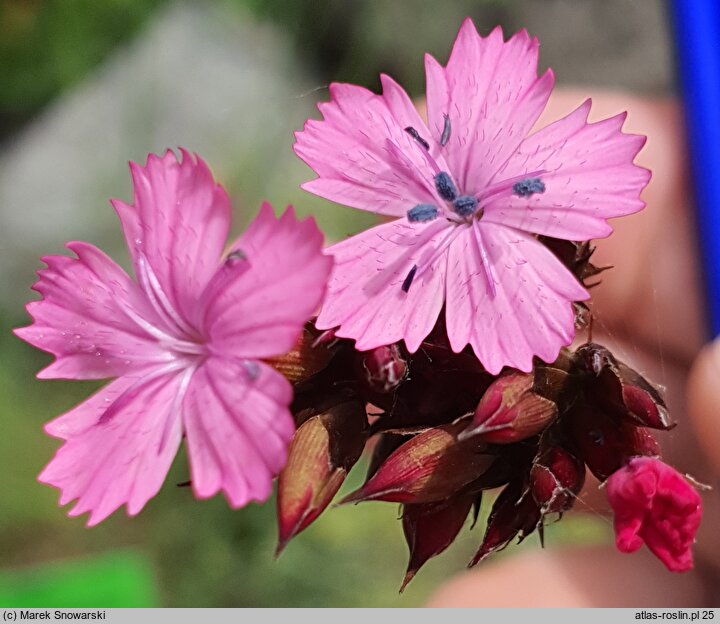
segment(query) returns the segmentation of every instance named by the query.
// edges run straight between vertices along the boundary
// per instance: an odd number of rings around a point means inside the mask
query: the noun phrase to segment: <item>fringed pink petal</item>
[[[61,506],[78,499],[69,516],[76,516],[89,512],[88,526],[92,526],[104,520],[122,505],[127,504],[128,515],[136,515],[159,490],[180,444],[181,434],[180,404],[188,378],[188,372],[170,375],[148,375],[148,381],[132,388],[138,380],[124,388],[124,381],[111,384],[103,395],[96,395],[89,400],[92,404],[74,410],[76,419],[66,417],[64,426],[54,425],[68,438],[39,476],[39,480],[61,490]],[[108,398],[108,409],[120,402],[117,412],[105,421],[102,413],[94,425],[90,425],[91,414],[98,411],[97,402]]]
[[[388,76],[382,76],[383,95],[377,95],[366,89],[348,84],[331,84],[330,89],[331,102],[318,105],[324,120],[309,120],[301,132],[296,133],[295,153],[315,171],[319,177],[302,185],[305,190],[335,202],[384,215],[403,216],[416,204],[438,203],[433,181],[434,172],[422,147],[404,128],[413,127],[422,139],[430,143],[429,132],[402,88]],[[444,167],[444,162],[434,146],[430,149]]]
[[[154,311],[149,307],[142,292],[120,267],[94,246],[77,242],[67,245],[78,257],[52,256],[44,258],[48,268],[38,271],[39,279],[33,288],[42,295],[43,300],[29,303],[27,309],[35,321],[31,326],[15,330],[16,335],[34,346],[55,355],[56,361],[37,375],[41,378],[95,379],[119,376],[138,366],[168,358],[153,338],[127,314],[129,310],[136,315],[157,323]]]
[[[279,218],[274,216],[271,206],[266,203],[262,207],[258,216],[233,246],[226,262],[218,271],[203,295],[201,314],[212,352],[233,357],[263,358],[281,354],[289,350],[298,338],[304,324],[320,305],[333,261],[322,252],[323,236],[312,218],[298,221],[291,207]]]
[[[452,234],[444,219],[428,224],[413,224],[403,219],[375,227],[329,248],[335,260],[335,267],[331,276],[327,295],[317,322],[319,329],[339,328],[337,336],[355,339],[358,350],[366,350],[403,340],[411,352],[415,352],[435,324],[443,304],[447,254],[443,253],[432,262],[432,256],[445,237]],[[403,283],[414,265],[427,268],[412,281],[407,293],[402,290]]]
[[[481,192],[495,174],[507,161],[530,131],[544,109],[553,87],[554,78],[550,70],[538,79],[537,70],[539,43],[523,30],[504,42],[502,30],[498,27],[485,38],[479,36],[472,21],[468,17],[460,29],[446,68],[442,68],[432,57],[426,56],[428,124],[434,140],[439,141],[445,127],[445,115],[450,120],[451,134],[444,151],[452,175],[463,192],[471,194]]]
[[[499,181],[534,171],[546,170],[539,178],[545,186],[544,192],[522,197],[510,192],[494,198],[485,208],[485,220],[510,226],[534,233],[572,240],[585,240],[607,236],[613,231],[606,219],[632,214],[642,209],[644,204],[639,195],[650,179],[650,172],[632,162],[646,141],[644,136],[624,134],[621,130],[626,114],[590,124],[586,121],[592,103],[588,100],[572,113],[527,138],[494,180]]]
[[[233,508],[240,507],[252,501],[265,502],[272,490],[272,481],[284,465],[287,455],[287,448],[294,432],[294,424],[288,408],[293,393],[288,381],[265,363],[209,358],[196,372],[186,397],[183,414],[190,459],[192,486],[198,498],[209,498],[222,491]]]
[[[132,373],[116,379],[104,386],[94,394],[77,406],[46,424],[44,428],[47,434],[56,438],[67,440],[82,433],[96,425],[105,411],[146,373],[139,371],[133,371]]]
[[[554,361],[561,347],[570,343],[574,335],[574,316],[572,302],[587,299],[589,295],[576,279],[546,247],[529,235],[482,221],[473,228],[467,227],[449,249],[446,314],[448,336],[453,350],[458,353],[469,343],[484,367],[492,374],[497,374],[505,365],[527,372],[532,371],[532,359],[536,356],[547,362]]]
[[[162,157],[150,155],[144,168],[131,162],[134,191],[134,202],[132,206],[119,201],[112,202],[121,220],[138,279],[148,294],[164,312],[166,321],[182,331],[187,329],[187,322],[198,297],[216,270],[227,239],[231,213],[230,202],[223,188],[215,182],[206,164],[198,157],[181,150],[182,158],[180,163],[173,152],[169,151]]]

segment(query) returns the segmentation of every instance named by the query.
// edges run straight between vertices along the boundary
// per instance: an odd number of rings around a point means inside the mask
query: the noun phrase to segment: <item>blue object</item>
[[[708,310],[713,336],[720,335],[720,196],[717,191],[717,176],[720,171],[720,0],[672,0],[672,15],[675,33],[680,82],[682,86],[694,184],[697,215],[697,223],[701,248]]]
[[[447,172],[441,171],[435,175],[434,180],[436,189],[441,197],[447,201],[450,202],[454,201],[457,197],[457,190],[453,181],[449,174]]]
[[[478,201],[475,197],[463,195],[453,201],[453,208],[456,213],[462,217],[466,218],[474,214],[478,206]]]
[[[544,193],[546,189],[545,184],[538,178],[529,178],[518,182],[513,185],[513,193],[518,196],[523,197],[528,197],[536,193]]]
[[[410,222],[426,222],[434,220],[438,215],[438,210],[436,206],[429,204],[419,204],[407,211],[407,217]]]

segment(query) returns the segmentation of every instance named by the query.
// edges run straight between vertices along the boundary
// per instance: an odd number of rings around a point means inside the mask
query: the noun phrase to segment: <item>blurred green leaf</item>
[[[81,79],[117,46],[130,38],[157,7],[166,4],[166,0],[39,0],[3,0],[0,4],[0,85],[0,114],[4,117],[5,125],[25,120],[57,94]]]
[[[31,569],[0,573],[0,606],[7,608],[90,608],[147,607],[158,606],[154,578],[150,563],[141,555],[131,552],[115,552],[86,559],[48,564]]]

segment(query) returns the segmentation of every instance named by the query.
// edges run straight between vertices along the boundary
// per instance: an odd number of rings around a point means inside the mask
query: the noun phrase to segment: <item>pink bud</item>
[[[435,502],[446,498],[459,491],[463,486],[476,479],[491,465],[494,458],[483,453],[485,447],[474,440],[458,442],[458,433],[467,425],[463,422],[429,429],[415,436],[391,453],[375,473],[361,488],[347,496],[341,503],[355,503],[373,500],[414,504]]]
[[[615,514],[614,521],[617,549],[628,554],[639,549],[643,543],[673,572],[685,572],[693,568],[692,546],[702,517],[702,508],[700,496],[690,483],[672,468],[655,458],[639,457],[632,459],[608,478],[606,488],[609,502]]]
[[[490,385],[477,406],[473,420],[466,430],[462,432],[460,439],[466,439],[472,436],[486,443],[506,444],[526,439],[540,432],[553,420],[557,417],[557,405],[552,401],[541,396],[534,391],[534,374],[511,373],[497,379]]]
[[[322,414],[311,417],[298,428],[291,443],[287,462],[278,479],[277,510],[279,528],[279,543],[277,551],[278,555],[291,539],[312,523],[328,505],[344,481],[348,472],[361,455],[365,443],[367,421],[364,404],[360,402],[348,402],[334,407]]]

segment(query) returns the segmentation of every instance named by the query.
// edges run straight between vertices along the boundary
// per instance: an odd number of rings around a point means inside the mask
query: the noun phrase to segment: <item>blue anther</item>
[[[233,266],[241,262],[247,261],[247,257],[245,253],[240,249],[236,249],[228,254],[225,262],[227,266]]]
[[[444,116],[444,126],[440,140],[440,144],[443,148],[449,141],[451,136],[451,123],[448,115],[446,113]]]
[[[453,203],[453,208],[457,214],[464,218],[472,215],[476,212],[478,206],[478,202],[476,198],[471,196],[460,196]]]
[[[434,220],[438,215],[438,211],[437,207],[430,204],[419,204],[407,211],[407,217],[410,222],[426,222]]]
[[[440,196],[447,201],[450,202],[454,201],[457,197],[457,190],[449,174],[442,171],[435,175],[434,180],[436,189]]]
[[[421,145],[425,150],[429,150],[430,146],[426,140],[422,138],[416,129],[410,126],[409,126],[404,129],[419,145]]]
[[[528,197],[536,193],[543,193],[546,189],[545,184],[538,178],[529,178],[514,184],[512,188],[515,195],[522,197]]]
[[[409,272],[402,284],[402,291],[406,293],[408,292],[412,283],[418,268],[417,265],[414,265]]]
[[[253,382],[257,380],[260,375],[261,370],[259,364],[256,362],[251,360],[247,360],[243,362],[245,371],[248,381]]]

